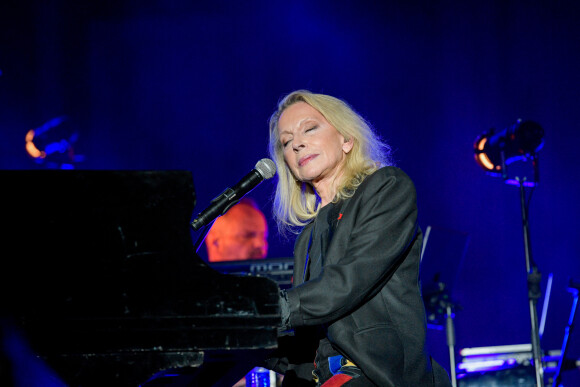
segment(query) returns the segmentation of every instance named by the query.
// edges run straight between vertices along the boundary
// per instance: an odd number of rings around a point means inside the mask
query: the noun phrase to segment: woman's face
[[[285,161],[292,172],[298,180],[312,184],[318,193],[334,186],[336,177],[340,176],[343,163],[347,153],[352,149],[352,139],[346,143],[343,136],[325,119],[323,115],[307,103],[301,101],[291,105],[283,111],[279,119],[278,126],[279,135],[282,146]]]

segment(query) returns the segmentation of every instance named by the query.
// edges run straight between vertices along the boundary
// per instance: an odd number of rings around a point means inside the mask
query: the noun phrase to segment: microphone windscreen
[[[273,177],[276,173],[276,168],[275,164],[271,159],[265,158],[260,160],[259,160],[255,167],[256,170],[262,175],[264,179],[268,179]]]

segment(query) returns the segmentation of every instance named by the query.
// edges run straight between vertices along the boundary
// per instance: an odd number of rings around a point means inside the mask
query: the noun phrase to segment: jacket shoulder
[[[379,169],[365,179],[361,184],[358,190],[362,190],[364,191],[367,186],[381,186],[388,182],[388,181],[392,181],[398,184],[409,184],[412,186],[414,186],[413,182],[406,172],[401,169],[397,167],[391,166],[387,166]]]

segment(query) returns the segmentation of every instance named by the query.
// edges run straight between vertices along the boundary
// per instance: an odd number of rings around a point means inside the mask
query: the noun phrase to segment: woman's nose
[[[293,138],[292,145],[294,151],[298,151],[302,148],[305,147],[305,143],[302,137],[300,136],[296,136]]]

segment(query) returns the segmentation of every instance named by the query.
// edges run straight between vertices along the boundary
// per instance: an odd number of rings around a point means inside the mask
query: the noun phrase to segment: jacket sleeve
[[[388,167],[377,171],[363,182],[347,206],[328,250],[323,271],[320,276],[288,291],[280,302],[288,305],[281,305],[286,311],[282,316],[284,325],[291,327],[329,323],[349,313],[364,301],[369,299],[379,291],[393,274],[402,261],[417,232],[417,213],[415,188],[409,177],[398,168]]]

